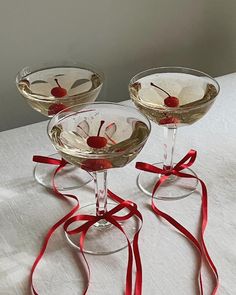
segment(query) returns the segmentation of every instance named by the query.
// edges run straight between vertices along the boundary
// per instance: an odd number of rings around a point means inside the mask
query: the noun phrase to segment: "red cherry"
[[[110,168],[112,168],[112,164],[109,160],[105,159],[87,159],[82,163],[81,168],[87,171],[93,172],[92,171],[106,170]]]
[[[101,120],[99,128],[96,136],[92,136],[88,137],[87,142],[88,146],[92,147],[93,148],[97,148],[97,149],[105,147],[107,143],[107,139],[104,137],[100,136],[100,132],[102,127],[105,122],[104,120]]]
[[[105,147],[107,143],[107,139],[105,137],[97,136],[90,136],[89,138],[88,136],[87,142],[88,146],[89,146],[93,148],[97,148],[97,149]]]
[[[51,116],[56,114],[66,108],[67,107],[63,104],[59,104],[61,103],[57,104],[56,103],[51,105],[50,106],[48,110],[48,115]]]
[[[155,87],[162,91],[166,94],[167,94],[168,97],[164,99],[164,102],[166,106],[171,107],[178,107],[179,105],[179,99],[176,97],[172,96],[166,91],[160,87],[151,82],[150,85]]]
[[[56,82],[58,86],[51,89],[51,93],[54,97],[59,98],[61,98],[67,95],[67,91],[66,89],[61,87],[58,81],[58,79],[55,79],[55,83]]]
[[[166,106],[171,107],[178,107],[179,105],[179,100],[178,98],[173,96],[168,96],[170,97],[165,98],[164,102]]]
[[[52,87],[51,93],[54,97],[59,98],[61,98],[67,95],[67,90],[63,88],[59,87],[54,87],[53,89]]]
[[[160,125],[172,124],[176,124],[180,123],[180,120],[178,118],[172,117],[168,117],[161,119],[159,122]]]

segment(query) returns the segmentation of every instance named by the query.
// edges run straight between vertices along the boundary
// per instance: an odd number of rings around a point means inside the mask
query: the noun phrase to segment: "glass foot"
[[[87,253],[97,255],[105,255],[114,253],[119,251],[127,247],[127,241],[124,235],[120,230],[110,223],[103,219],[99,223],[95,223],[87,232],[84,244],[84,252]],[[130,241],[132,241],[135,234],[139,228],[139,219],[135,216],[134,216],[125,221],[119,222],[122,227],[126,233]],[[80,234],[70,235],[66,233],[66,237],[71,246],[72,246],[80,251],[79,242]],[[78,212],[80,214],[85,214],[94,215],[96,211],[96,204],[92,204],[81,208]],[[130,211],[127,209],[123,209],[123,210],[115,215],[125,215]],[[108,210],[114,208],[117,204],[115,203],[107,203]],[[70,229],[77,227],[83,224],[84,220],[80,222],[76,222]]]
[[[186,178],[181,178],[173,175],[168,178],[157,190],[153,198],[164,200],[176,200],[184,198],[191,194],[195,191],[198,184],[198,180],[193,178],[194,179]],[[140,190],[149,196],[152,196],[152,192],[155,184],[159,179],[160,175],[155,174],[147,172],[141,172],[137,179],[137,184]],[[197,176],[194,171],[188,168],[181,171],[182,172]],[[158,167],[162,167],[164,163],[160,162],[160,163],[151,164]]]
[[[93,180],[93,178],[91,174],[73,165],[69,164],[68,164],[56,175],[55,182],[58,190],[60,191],[64,191],[79,188],[87,184],[91,181]],[[52,175],[54,172],[57,166],[49,164],[39,163],[37,163],[34,169],[34,176],[37,182],[39,183],[45,187],[52,189]],[[48,156],[57,159],[61,159],[61,157],[58,153]]]

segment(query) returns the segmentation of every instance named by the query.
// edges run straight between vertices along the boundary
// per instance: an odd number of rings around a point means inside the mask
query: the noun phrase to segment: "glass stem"
[[[103,216],[107,211],[107,171],[102,171],[100,172],[95,172],[93,173],[95,189],[96,211],[96,216]]]
[[[164,153],[163,170],[171,170],[173,167],[173,157],[175,145],[175,141],[177,132],[177,128],[175,127],[173,128],[164,128]]]

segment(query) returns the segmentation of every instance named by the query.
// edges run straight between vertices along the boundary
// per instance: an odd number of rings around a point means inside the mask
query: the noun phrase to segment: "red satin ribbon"
[[[208,252],[204,239],[204,234],[207,224],[208,219],[207,214],[208,214],[207,199],[207,190],[206,186],[202,180],[197,177],[193,175],[181,172],[182,170],[191,166],[194,162],[196,158],[197,152],[194,150],[190,150],[184,158],[178,163],[169,171],[167,171],[147,163],[139,162],[136,163],[136,168],[145,171],[163,175],[157,182],[154,187],[152,193],[152,198],[151,205],[153,210],[156,215],[161,217],[165,219],[184,235],[186,238],[190,240],[197,249],[200,255],[201,259],[201,263],[199,271],[199,276],[200,294],[204,295],[204,291],[202,279],[202,266],[203,258],[205,257],[207,262],[210,267],[215,278],[215,285],[210,294],[215,295],[218,289],[219,285],[219,278],[217,270]],[[170,175],[175,175],[179,177],[188,178],[195,178],[200,182],[202,191],[201,216],[201,237],[200,242],[183,226],[177,221],[169,215],[162,211],[155,205],[154,201],[154,197],[155,193],[160,186],[168,179]]]
[[[79,201],[76,196],[69,194],[63,194],[58,191],[55,182],[55,177],[58,172],[62,170],[67,163],[64,159],[60,160],[52,158],[40,156],[34,156],[32,161],[43,163],[58,165],[53,174],[52,181],[54,193],[59,197],[64,198],[71,198],[76,200],[77,204],[71,211],[50,228],[46,236],[42,247],[31,269],[30,282],[31,288],[34,295],[38,295],[33,283],[33,275],[36,268],[45,253],[48,243],[52,235],[59,226],[63,224],[63,228],[67,234],[72,235],[77,233],[81,233],[79,243],[80,249],[88,271],[88,282],[83,292],[84,295],[87,293],[90,280],[90,268],[84,253],[83,248],[86,235],[90,227],[101,219],[104,219],[111,223],[121,231],[126,237],[128,248],[128,260],[126,278],[126,284],[125,295],[132,295],[133,263],[133,256],[135,260],[136,270],[136,276],[134,290],[134,295],[142,295],[142,267],[138,243],[140,231],[142,227],[143,219],[141,214],[138,210],[136,204],[129,200],[125,200],[108,190],[108,196],[119,204],[111,210],[107,212],[101,217],[89,215],[79,215],[73,216],[79,208]],[[133,243],[131,243],[123,228],[118,222],[127,220],[135,215],[140,221],[141,225],[134,236]],[[72,230],[68,229],[71,224],[78,221],[85,221],[84,224]],[[130,211],[122,216],[116,216],[115,214],[126,208]]]

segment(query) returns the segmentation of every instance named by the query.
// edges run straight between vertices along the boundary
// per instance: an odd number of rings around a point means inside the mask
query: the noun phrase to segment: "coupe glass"
[[[129,84],[129,88],[130,96],[135,105],[155,123],[164,128],[164,158],[163,162],[154,164],[168,171],[174,166],[173,158],[177,129],[178,127],[191,125],[203,117],[208,111],[213,104],[220,89],[219,85],[216,80],[205,73],[192,69],[180,67],[160,67],[146,70],[135,75],[131,80]],[[196,189],[197,183],[197,179],[189,179],[177,177],[172,175],[160,188],[156,193],[154,197],[159,199],[172,200],[183,198],[188,196]],[[139,174],[137,181],[139,188],[147,195],[151,196],[154,185],[160,177],[151,173],[143,172]],[[197,176],[191,169],[186,169],[182,171]]]
[[[75,63],[64,63],[62,64],[48,64],[39,66],[23,68],[17,75],[16,80],[16,84],[19,91],[33,109],[41,113],[47,117],[52,117],[58,112],[67,107],[80,103],[91,102],[95,100],[99,94],[104,81],[103,74],[95,70],[90,67]],[[88,173],[71,165],[66,165],[57,176],[56,180],[59,190],[66,190],[80,187],[92,180],[92,176]],[[54,165],[44,164],[39,163],[35,166],[34,173],[35,178],[38,182],[46,187],[51,188],[51,176],[54,171],[55,167]],[[50,157],[60,158],[58,154],[54,154]]]
[[[116,205],[107,202],[107,171],[111,169],[123,167],[129,163],[136,157],[143,147],[149,135],[151,127],[150,123],[147,117],[139,112],[136,108],[113,103],[103,102],[84,104],[77,105],[60,112],[51,119],[48,126],[48,134],[54,146],[65,160],[72,164],[92,173],[94,179],[95,193],[95,203],[84,207],[78,211],[82,214],[87,214],[101,216]],[[96,254],[106,254],[113,253],[126,247],[127,243],[125,238],[118,229],[102,218],[101,221],[96,223],[88,232],[86,236],[85,248],[85,252]],[[127,233],[131,238],[138,229],[138,221],[136,217],[133,217],[128,220],[122,222],[122,226]],[[79,234],[71,238],[67,237],[72,245],[78,248],[75,241],[79,241]]]

